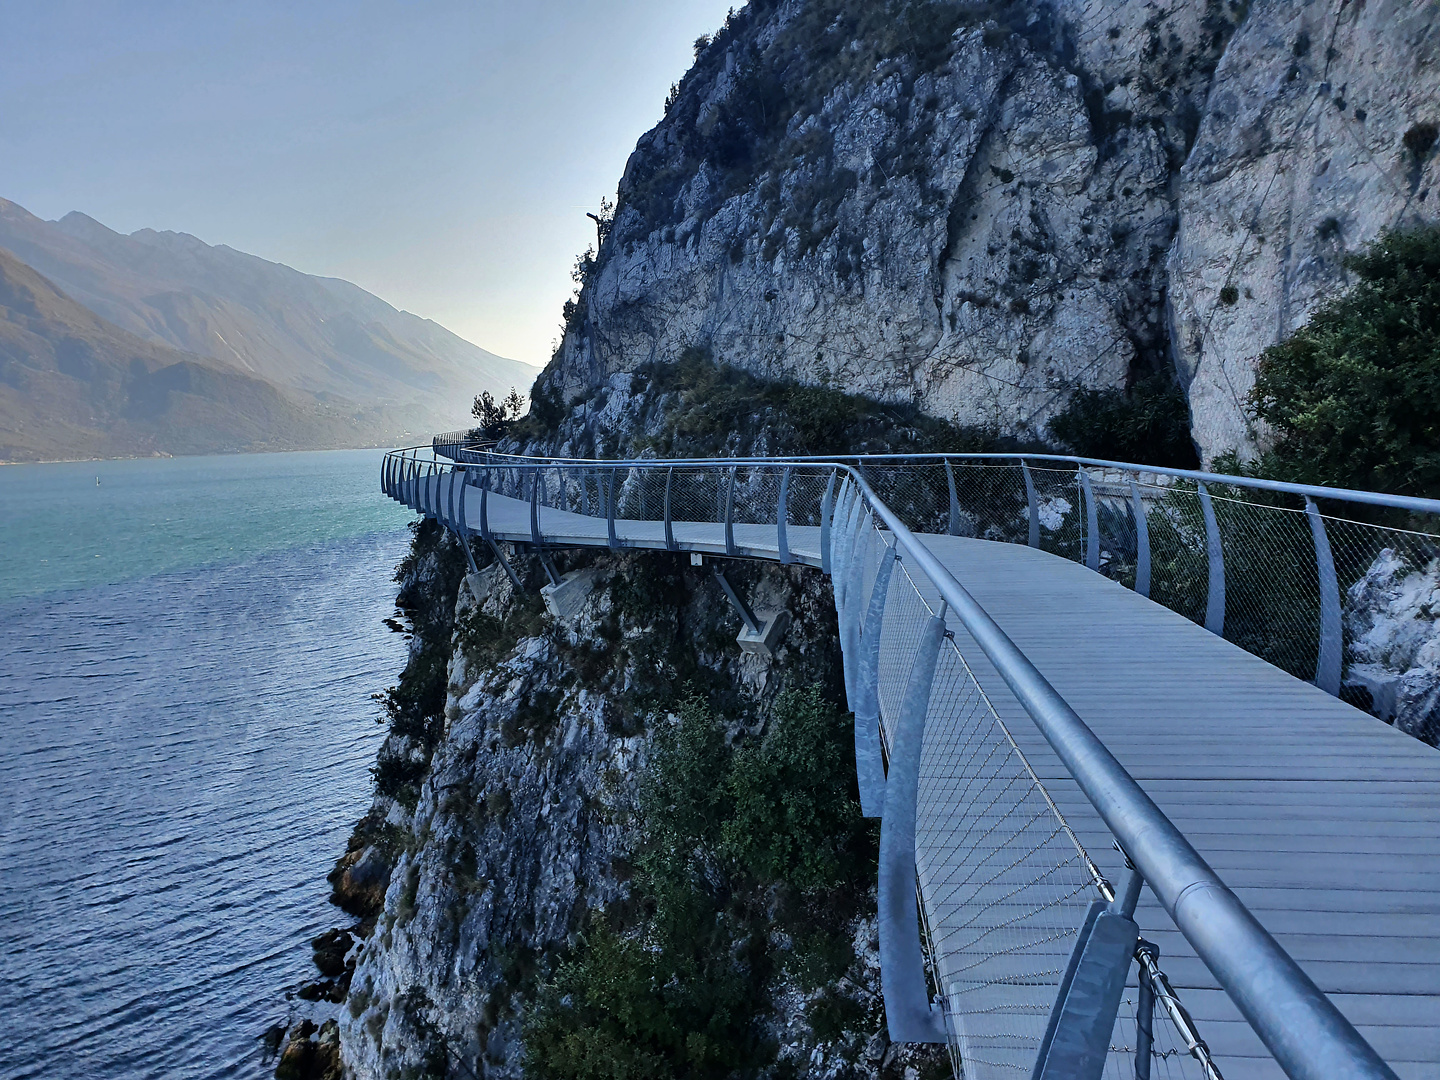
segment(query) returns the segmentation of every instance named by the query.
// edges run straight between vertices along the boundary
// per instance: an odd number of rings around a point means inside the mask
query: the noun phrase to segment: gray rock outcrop
[[[1340,259],[1387,227],[1425,214],[1437,163],[1426,134],[1436,99],[1433,19],[1427,6],[1395,0],[1333,6],[1314,3],[1024,3],[970,7],[941,3],[902,5],[911,21],[892,32],[870,17],[875,6],[786,2],[747,7],[702,52],[657,126],[641,139],[620,183],[618,212],[570,311],[562,344],[539,386],[566,403],[610,377],[697,346],[750,371],[916,403],[934,415],[1011,434],[1040,434],[1077,388],[1120,387],[1145,374],[1173,369],[1191,396],[1194,437],[1203,456],[1256,446],[1244,408],[1256,357],[1346,279]]]

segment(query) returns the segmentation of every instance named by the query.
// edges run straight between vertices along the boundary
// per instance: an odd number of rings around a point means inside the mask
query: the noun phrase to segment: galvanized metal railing
[[[1440,501],[1060,455],[935,454],[783,459],[793,464],[845,463],[880,483],[897,513],[918,532],[973,536],[1034,546],[1088,566],[1187,617],[1288,672],[1358,704],[1426,741],[1440,744],[1440,712],[1403,677],[1407,657],[1366,632],[1379,621],[1414,619],[1417,613],[1398,609],[1393,593],[1417,591],[1419,578],[1440,587]],[[446,445],[447,456],[476,463],[508,460],[485,449]],[[775,506],[749,508],[742,462],[736,520],[772,512]],[[617,463],[621,496],[642,485]],[[705,519],[724,520],[723,490]],[[687,513],[701,513],[704,504],[691,497]],[[666,467],[687,468],[676,459]]]
[[[1440,503],[1063,457],[1013,456],[695,461],[519,459],[459,446],[450,465],[407,451],[387,456],[382,485],[387,492],[468,537],[467,492],[480,497],[479,532],[503,560],[486,520],[490,494],[528,500],[533,548],[557,542],[700,549],[814,564],[833,577],[848,693],[856,718],[857,771],[865,810],[882,818],[882,938],[888,1010],[903,1039],[938,1030],[917,976],[916,932],[905,925],[904,881],[920,870],[922,909],[928,917],[940,891],[968,886],[979,868],[1022,839],[1051,854],[1027,862],[1027,878],[1007,881],[1011,896],[1026,895],[1024,940],[1000,950],[993,942],[971,949],[961,980],[943,986],[947,1036],[971,1076],[1033,1060],[1035,1076],[1089,1075],[1046,1062],[1116,1058],[1110,1036],[1132,955],[1141,963],[1140,994],[1131,1003],[1136,1075],[1149,1075],[1148,1009],[1157,998],[1172,1024],[1171,1036],[1210,1077],[1219,1073],[1131,919],[1142,879],[1290,1077],[1394,1077],[1386,1065],[1233,894],[1080,718],[915,533],[948,533],[1024,543],[1076,559],[1225,634],[1237,592],[1226,588],[1226,566],[1251,514],[1290,547],[1308,535],[1313,555],[1282,581],[1312,575],[1314,680],[1333,693],[1340,689],[1339,581],[1331,535],[1343,527],[1359,530],[1361,552],[1404,538],[1423,554],[1436,550],[1434,534],[1322,516],[1314,499],[1367,503],[1419,515],[1440,513]],[[942,650],[946,617],[957,619],[1019,701],[1125,853],[1135,872],[1119,891],[1102,880],[957,649]],[[945,785],[990,791],[988,806],[1003,805],[1008,832],[984,845],[953,843],[963,878],[927,882],[926,842],[916,840],[916,812]],[[943,683],[963,731],[966,761],[923,764],[933,688]],[[1011,995],[1015,1016],[1045,1015],[1044,1029],[974,1031],[980,1010],[956,1002],[974,985]],[[1024,979],[970,978],[976,970],[1026,953],[1041,957],[1059,933],[1081,942],[1064,971],[1027,967]],[[590,538],[548,536],[540,522],[542,505],[596,522]],[[903,688],[878,676],[887,642],[909,661]],[[1303,508],[1249,501],[1236,491],[1304,498]],[[620,522],[651,521],[664,529],[641,543]],[[1097,980],[1081,978],[1092,951],[1112,958]],[[880,765],[879,734],[890,742],[891,779]],[[944,946],[937,946],[931,967],[944,979]],[[798,529],[819,542],[791,550]],[[897,565],[910,590],[891,588]],[[976,801],[951,796],[958,814]],[[1085,998],[1076,987],[1105,985]]]

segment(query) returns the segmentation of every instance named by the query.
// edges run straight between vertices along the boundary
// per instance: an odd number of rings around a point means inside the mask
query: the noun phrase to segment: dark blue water
[[[0,468],[0,1070],[0,1077],[260,1077],[260,1032],[307,1006],[284,995],[314,975],[307,939],[346,919],[328,904],[325,875],[369,798],[369,767],[383,732],[371,694],[389,684],[403,661],[404,643],[381,622],[393,612],[393,567],[405,550],[407,514],[377,494],[378,453],[354,452]]]

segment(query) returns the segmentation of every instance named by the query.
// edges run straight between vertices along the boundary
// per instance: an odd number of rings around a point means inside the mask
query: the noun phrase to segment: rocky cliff
[[[358,960],[342,977],[338,1036],[345,1067],[355,1077],[440,1076],[727,1075],[735,1068],[805,1077],[949,1075],[940,1050],[891,1048],[883,1037],[874,924],[874,828],[858,818],[848,724],[830,703],[840,697],[833,603],[820,575],[795,567],[727,566],[732,580],[758,607],[790,610],[795,624],[773,659],[742,653],[733,639],[739,622],[709,572],[677,556],[579,553],[561,564],[579,573],[584,599],[559,618],[544,611],[533,593],[516,589],[496,563],[466,577],[456,542],[426,522],[401,573],[401,599],[412,618],[411,662],[389,700],[393,724],[376,768],[377,800],[332,876],[337,902],[361,918]],[[296,1028],[287,1051],[300,1080],[330,1065],[312,1031]],[[784,778],[793,823],[776,825],[767,777]],[[683,964],[683,981],[635,974],[653,955]],[[575,1053],[627,1062],[638,1071],[595,1072],[573,1067]],[[748,819],[742,790],[756,792]]]
[[[1040,436],[1078,388],[1124,388],[1158,372],[1177,379],[1189,395],[1194,440],[1205,459],[1227,449],[1252,450],[1258,434],[1244,412],[1255,357],[1346,279],[1341,259],[1385,227],[1424,216],[1435,173],[1436,27],[1428,5],[1400,0],[1353,3],[1207,1],[950,3],[945,0],[766,0],[734,14],[672,93],[664,119],[641,139],[621,179],[613,222],[602,224],[599,250],[576,266],[582,290],[567,310],[563,342],[536,389],[561,409],[615,373],[674,359],[689,346],[760,375],[837,384],[1005,434]]]

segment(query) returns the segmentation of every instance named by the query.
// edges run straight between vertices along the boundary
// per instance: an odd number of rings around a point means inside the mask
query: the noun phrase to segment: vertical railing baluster
[[[670,465],[667,469],[664,497],[664,529],[665,545],[667,550],[673,552],[678,550],[678,546],[674,536],[671,500],[672,496],[672,486],[674,467]]]
[[[1151,576],[1151,558],[1147,519],[1143,500],[1137,484],[1132,480],[1130,483],[1132,508],[1135,524],[1137,543],[1136,575],[1134,591],[1148,598],[1150,594]]]
[[[604,501],[607,518],[607,540],[609,548],[613,550],[618,550],[620,546],[617,535],[616,528],[615,468],[611,467],[608,471],[607,487],[605,493]]]
[[[1343,648],[1343,631],[1338,583],[1326,527],[1314,501],[1306,496],[1306,513],[1309,520],[1316,553],[1320,616],[1315,685],[1333,696],[1338,696],[1341,688]]]
[[[1028,546],[1038,549],[1040,545],[1039,539],[1039,512],[1037,496],[1032,476],[1027,464],[1022,458],[1020,463],[1026,494],[1028,513]]]
[[[833,470],[830,474],[821,502],[820,515],[820,553],[822,573],[828,576],[832,575],[832,557],[830,544],[832,528],[831,514],[833,506],[833,499],[837,473]]]
[[[886,779],[880,840],[877,906],[882,990],[890,1041],[933,1043],[946,1041],[940,1012],[931,1008],[924,966],[916,904],[916,831],[919,776],[928,710],[945,629],[945,609],[943,604],[939,614],[930,618],[922,632],[895,725],[891,732],[889,770]]]
[[[951,536],[959,536],[960,510],[956,482],[952,465],[948,458],[944,461],[947,483],[949,500],[948,531]]]
[[[1087,470],[1082,467],[1078,471],[1085,509],[1085,525],[1086,529],[1085,548],[1085,564],[1089,569],[1099,572],[1099,551],[1098,510],[1091,480]]]
[[[736,482],[737,466],[731,466],[729,470],[724,507],[724,527],[725,549],[727,556],[734,557],[737,553],[734,539],[733,524],[734,496]]]
[[[869,558],[875,531],[862,510],[851,533],[851,552],[847,555],[845,571],[847,580],[843,604],[844,613],[841,623],[841,643],[848,704],[853,712],[859,708],[861,693],[859,683],[860,640],[863,615],[863,592],[865,565]],[[857,504],[864,501],[857,498]]]
[[[786,466],[782,472],[778,497],[776,518],[778,555],[781,565],[789,565],[792,561],[788,544],[787,519],[787,501],[788,491],[791,475],[791,466]]]
[[[470,540],[470,532],[466,516],[465,503],[468,471],[462,471],[458,473],[460,489],[458,499],[457,534],[469,568],[472,574],[478,572],[478,567],[471,549]]]
[[[1208,583],[1205,628],[1218,636],[1223,636],[1225,616],[1225,577],[1220,534],[1210,495],[1204,482],[1196,482],[1206,533],[1208,569]]]
[[[856,686],[858,698],[854,711],[857,776],[863,816],[881,818],[884,808],[886,780],[879,728],[878,678],[879,646],[892,571],[896,560],[894,553],[886,548],[882,539],[880,560],[861,628],[856,669]],[[863,587],[863,565],[859,565],[856,581],[857,594]]]

